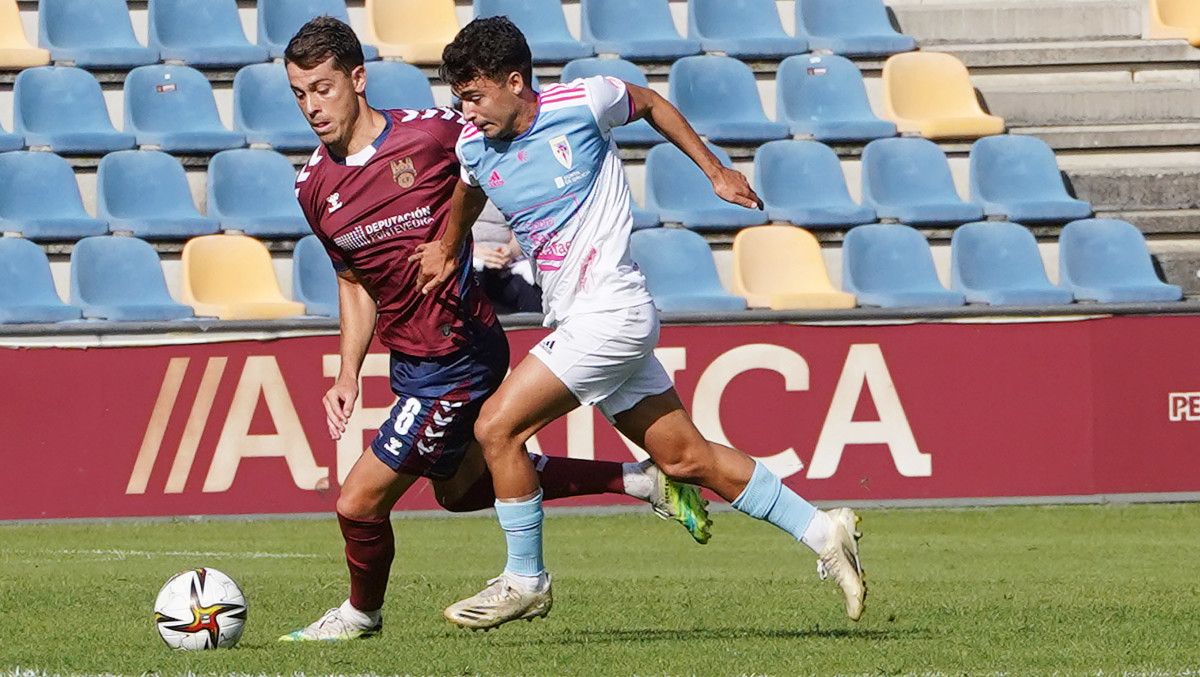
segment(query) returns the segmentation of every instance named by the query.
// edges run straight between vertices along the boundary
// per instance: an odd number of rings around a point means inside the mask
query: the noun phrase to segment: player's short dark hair
[[[283,56],[287,62],[296,64],[304,69],[311,69],[331,58],[334,58],[334,67],[349,75],[355,68],[364,64],[364,57],[361,44],[352,28],[344,22],[331,16],[319,16],[309,21],[290,39]]]
[[[445,47],[439,72],[441,79],[453,87],[462,85],[481,77],[497,82],[503,82],[511,72],[519,72],[523,77],[527,87],[532,87],[532,59],[530,49],[523,33],[505,15],[475,19],[461,29],[452,42]]]

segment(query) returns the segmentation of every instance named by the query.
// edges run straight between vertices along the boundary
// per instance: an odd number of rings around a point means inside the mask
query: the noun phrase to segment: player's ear
[[[366,88],[366,73],[364,65],[358,65],[353,68],[350,74],[351,80],[356,94],[364,95]]]
[[[512,71],[507,78],[507,83],[508,87],[513,94],[519,96],[524,90],[529,88],[529,84],[525,82],[522,74],[517,71]]]

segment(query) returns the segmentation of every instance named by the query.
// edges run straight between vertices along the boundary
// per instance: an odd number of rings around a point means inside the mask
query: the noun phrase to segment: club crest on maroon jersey
[[[407,189],[414,185],[417,175],[415,167],[411,157],[406,157],[401,160],[391,161],[390,165],[393,178],[397,185],[401,188]]]

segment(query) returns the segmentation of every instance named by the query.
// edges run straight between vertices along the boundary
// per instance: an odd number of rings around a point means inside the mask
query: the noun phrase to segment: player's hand
[[[493,248],[491,247],[485,249],[480,257],[486,267],[494,269],[505,269],[511,262],[513,257],[510,250],[507,246],[501,245]]]
[[[345,432],[348,419],[352,412],[358,396],[358,385],[354,382],[338,382],[328,390],[323,399],[323,403],[327,416],[327,423],[331,439],[338,441]]]
[[[744,175],[736,170],[725,167],[721,167],[712,179],[712,183],[715,193],[724,200],[733,204],[753,209],[763,209],[763,203],[752,188]]]
[[[427,294],[451,278],[456,271],[458,262],[453,252],[449,252],[442,246],[442,242],[439,240],[418,245],[415,254],[409,257],[409,262],[419,262],[420,266],[417,278],[417,285],[422,294]]]

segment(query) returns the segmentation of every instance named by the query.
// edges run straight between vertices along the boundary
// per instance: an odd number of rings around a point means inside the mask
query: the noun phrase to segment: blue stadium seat
[[[4,152],[23,149],[26,145],[23,137],[17,134],[11,133],[7,131],[0,125],[0,152]]]
[[[36,240],[72,240],[91,235],[107,233],[107,222],[89,216],[83,207],[81,194],[72,169],[64,159],[52,153],[23,151],[0,154],[0,221],[4,222],[0,230],[21,232],[25,237]]]
[[[287,158],[275,152],[257,149],[236,149],[218,153],[211,158],[208,169],[207,204],[209,215],[219,221],[222,229],[242,231],[249,235],[261,237],[279,237],[300,236],[311,232],[295,197],[294,186],[296,172]]]
[[[349,14],[344,0],[257,0],[257,44],[268,49],[271,58],[282,58],[287,44],[305,23],[318,16],[326,15],[331,16],[349,24]],[[362,47],[365,59],[371,61],[379,59],[378,50],[372,46],[364,43]]]
[[[739,311],[747,308],[745,299],[728,293],[721,284],[710,248],[702,235],[679,228],[660,228],[633,232],[631,236],[631,255],[646,278],[647,285],[655,304],[660,310],[670,312]]]
[[[893,219],[915,226],[956,225],[981,219],[983,215],[982,207],[962,201],[957,193],[946,157],[934,142],[920,138],[893,138],[876,140],[867,144],[862,155],[862,204],[874,208],[880,219]]]
[[[882,0],[795,0],[795,23],[797,36],[807,38],[810,49],[828,51],[838,54],[865,56],[880,56],[913,50],[917,45],[912,37],[898,33],[891,24],[887,11]]]
[[[594,52],[591,46],[573,38],[568,31],[561,0],[474,0],[474,12],[476,17],[507,16],[524,34],[530,47],[534,63],[561,63],[572,59],[591,56]]]
[[[642,87],[650,87],[647,78],[635,64],[622,59],[593,57],[574,60],[565,65],[561,77],[562,82],[599,75],[614,77]],[[612,129],[613,137],[619,145],[653,145],[667,140],[644,120],[638,120],[630,124]]]
[[[720,56],[695,56],[679,59],[671,66],[669,78],[669,97],[699,133],[714,142],[759,142],[790,137],[787,124],[770,121],[764,114],[754,75],[747,65],[733,58]]]
[[[242,134],[228,130],[221,123],[210,83],[202,73],[190,67],[175,65],[150,65],[133,69],[127,76],[124,85],[124,130],[135,135],[136,141],[140,146],[157,146],[168,152],[190,153],[209,153],[245,145],[245,138]]]
[[[50,50],[54,62],[71,62],[76,66],[90,68],[128,68],[157,62],[159,57],[157,50],[141,45],[135,38],[126,0],[39,0],[38,11],[39,46]]]
[[[268,48],[250,43],[243,31],[236,0],[150,0],[148,15],[149,45],[158,51],[163,61],[180,61],[195,67],[235,67],[269,60]]]
[[[174,302],[168,291],[160,261],[153,247],[144,241],[131,237],[99,236],[85,238],[76,243],[71,254],[71,301],[83,308],[84,317],[114,321],[167,321],[193,317],[194,313],[191,307]]]
[[[970,187],[972,200],[982,206],[986,215],[1026,223],[1048,222],[1062,223],[1092,216],[1090,203],[1073,198],[1067,193],[1052,149],[1042,140],[1032,136],[1001,135],[981,138],[973,143],[970,155]]]
[[[14,132],[24,137],[28,147],[45,146],[56,152],[72,154],[98,154],[132,148],[135,144],[135,135],[116,131],[111,122],[99,83],[85,70],[69,67],[38,67],[20,71],[14,86]]]
[[[234,128],[245,135],[247,142],[251,144],[267,144],[279,150],[290,151],[312,150],[319,144],[319,140],[298,106],[289,84],[285,68],[282,64],[270,63],[246,66],[239,70],[234,79]]]
[[[304,304],[308,315],[339,317],[338,285],[335,272],[328,254],[323,246],[315,235],[309,235],[297,241],[293,255],[293,299]]]
[[[951,268],[952,288],[964,294],[968,302],[995,305],[1055,305],[1072,303],[1073,297],[1069,291],[1053,285],[1048,280],[1035,238],[1025,227],[1008,222],[990,221],[970,223],[955,229],[951,243]]]
[[[598,54],[615,54],[632,61],[655,60],[669,60],[700,53],[702,49],[699,40],[681,38],[675,27],[667,0],[582,0],[581,11],[582,36],[584,40],[593,44]]]
[[[784,31],[774,0],[688,0],[688,37],[699,40],[702,47],[706,52],[721,52],[734,58],[780,58],[805,52],[807,48],[806,40],[788,35]]]
[[[938,279],[929,245],[921,233],[908,226],[897,224],[868,224],[848,230],[843,244],[842,261],[843,290],[856,294],[860,305],[886,307],[951,307],[964,305],[965,301],[963,294],[945,289]]]
[[[764,202],[768,216],[773,220],[786,221],[805,227],[831,227],[844,228],[875,222],[876,216],[872,209],[857,204],[850,197],[837,155],[831,148],[815,141],[782,140],[766,143],[756,151],[754,163],[756,191]]]
[[[1068,223],[1061,232],[1059,242],[1059,263],[1060,285],[1070,290],[1076,299],[1109,303],[1175,301],[1182,299],[1182,291],[1179,286],[1162,283],[1157,276],[1143,236],[1137,228],[1128,222],[1112,219],[1084,219]]]
[[[649,210],[641,208],[635,202],[631,205],[632,209],[633,223],[632,230],[639,230],[649,228],[654,228],[660,226],[661,222],[657,214]]]
[[[218,231],[218,220],[201,216],[194,204],[183,166],[174,157],[158,151],[118,151],[101,158],[97,173],[97,212],[99,217],[108,221],[110,232],[127,231],[138,237],[150,239],[181,239],[198,235],[213,234]]]
[[[685,154],[672,144],[661,144],[648,151],[645,167],[646,177],[645,194],[646,208],[658,214],[663,222],[676,222],[697,230],[722,230],[766,223],[768,219],[765,211],[747,208],[725,202],[715,194],[710,181],[696,165]],[[709,144],[709,148],[725,166],[732,167],[732,162],[724,150]]]
[[[64,303],[56,292],[47,256],[39,246],[25,239],[6,237],[0,239],[0,324],[13,323],[47,323],[81,319],[82,309]]]
[[[394,61],[380,61],[366,63],[367,83],[366,95],[369,105],[378,110],[397,109],[422,109],[434,107],[435,102],[428,77],[413,65]]]
[[[812,137],[821,141],[863,141],[894,136],[898,131],[894,123],[878,118],[871,109],[861,72],[850,60],[835,55],[798,55],[786,59],[780,64],[777,74],[776,103],[777,119],[788,124],[792,134]]]

